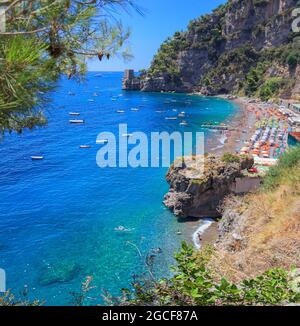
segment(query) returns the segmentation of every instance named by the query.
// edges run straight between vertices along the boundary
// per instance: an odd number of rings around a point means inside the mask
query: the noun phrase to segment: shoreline
[[[224,144],[209,150],[209,153],[220,155],[227,153],[238,153],[242,147],[245,141],[249,140],[255,129],[255,117],[248,109],[251,100],[250,98],[234,97],[220,95],[213,97],[221,98],[237,105],[238,109],[229,123],[228,121],[229,130],[224,138]],[[203,245],[208,244],[212,244],[218,239],[218,220],[207,217],[206,219],[201,219],[191,222],[187,222],[187,233],[186,237],[188,241],[193,243],[193,245],[196,249],[200,250]],[[263,102],[259,100],[255,100],[255,103],[250,104],[260,106]],[[223,136],[224,132],[220,132],[220,135]],[[200,96],[200,94],[194,94]]]

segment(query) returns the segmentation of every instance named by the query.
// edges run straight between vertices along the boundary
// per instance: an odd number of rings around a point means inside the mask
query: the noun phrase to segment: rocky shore
[[[253,182],[243,175],[243,171],[249,169],[253,166],[254,162],[252,158],[232,155],[231,154],[221,157],[209,154],[204,157],[204,171],[199,171],[190,164],[183,165],[182,167],[171,167],[167,175],[167,180],[170,185],[170,191],[165,195],[164,204],[173,211],[175,215],[182,218],[193,217],[201,218],[204,217],[217,217],[221,215],[218,209],[220,204],[226,196],[232,193],[236,194],[240,193],[244,193],[253,189],[259,185],[259,180]],[[195,158],[185,158],[185,163],[189,160],[193,160]]]

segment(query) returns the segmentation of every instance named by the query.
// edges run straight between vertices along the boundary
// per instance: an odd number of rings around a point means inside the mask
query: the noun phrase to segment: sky
[[[162,43],[166,39],[177,31],[181,31],[185,30],[190,20],[197,18],[202,15],[210,12],[221,4],[226,2],[226,0],[139,0],[135,0],[136,4],[144,9],[144,15],[142,16],[135,12],[129,14],[125,12],[118,16],[122,21],[124,25],[130,27],[131,31],[131,35],[129,43],[134,58],[129,62],[125,62],[121,57],[115,57],[109,60],[105,60],[101,62],[98,59],[90,60],[88,66],[88,71],[122,71],[129,68],[137,71],[141,69],[146,69],[149,67],[153,57]]]

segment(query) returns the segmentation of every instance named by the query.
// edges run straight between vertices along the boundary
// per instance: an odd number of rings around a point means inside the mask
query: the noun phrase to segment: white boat
[[[182,126],[188,126],[188,122],[187,121],[183,121],[179,124]]]
[[[86,122],[83,120],[70,120],[68,121],[72,124],[83,124]]]
[[[104,144],[108,143],[108,140],[106,139],[98,139],[100,140],[96,140],[96,144]]]
[[[80,145],[80,147],[79,145],[80,149],[88,149],[92,147],[89,145]]]
[[[140,110],[137,108],[132,108],[131,111],[132,111],[136,112]]]
[[[126,113],[125,112],[124,110],[117,110],[117,113],[122,114]]]
[[[45,158],[42,156],[31,156],[31,159],[34,160],[42,160]]]
[[[119,232],[130,232],[133,230],[131,229],[126,228],[123,226],[119,226],[115,228],[114,227],[114,231]]]
[[[96,102],[92,99],[88,99],[88,102]]]
[[[179,118],[175,117],[166,117],[165,120],[176,120]]]
[[[69,112],[69,115],[72,116],[80,116],[80,113],[76,112]]]
[[[128,138],[133,136],[133,134],[123,134],[122,137],[127,137]]]

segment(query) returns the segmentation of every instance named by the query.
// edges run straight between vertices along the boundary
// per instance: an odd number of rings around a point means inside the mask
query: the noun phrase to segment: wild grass
[[[263,189],[267,191],[271,191],[278,187],[280,183],[289,184],[298,183],[300,180],[300,176],[298,172],[295,168],[300,165],[300,145],[289,150],[283,155],[279,161],[278,165],[271,168],[268,174],[264,180]]]
[[[217,256],[213,263],[215,269],[229,279],[235,281],[239,281],[248,277],[254,277],[272,268],[283,268],[288,269],[294,266],[300,268],[300,150],[299,146],[288,151],[281,159],[278,165],[272,168],[266,178],[262,188],[256,193],[237,198],[243,203],[243,211],[241,212],[239,207],[234,200],[228,201],[226,205],[227,212],[235,219],[234,224],[234,229],[229,232],[218,244]],[[238,234],[241,238],[241,241],[234,239],[234,234]]]

